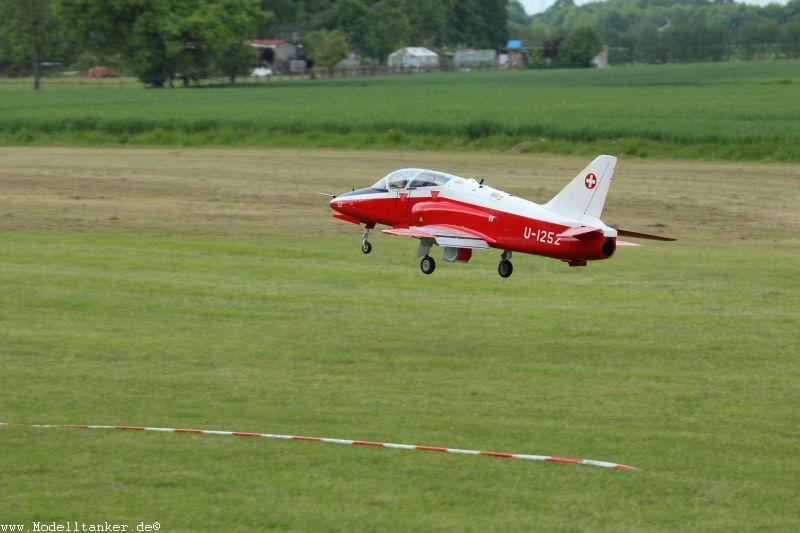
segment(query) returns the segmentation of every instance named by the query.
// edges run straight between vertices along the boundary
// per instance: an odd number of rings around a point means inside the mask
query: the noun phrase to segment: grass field
[[[0,428],[0,524],[62,521],[160,522],[162,531],[208,529],[351,530],[612,530],[616,531],[733,530],[798,531],[800,394],[798,265],[800,181],[795,165],[621,160],[605,212],[605,222],[677,236],[680,241],[622,250],[613,259],[576,270],[543,258],[516,257],[514,276],[505,281],[496,275],[497,253],[478,254],[469,265],[442,265],[430,278],[419,273],[413,240],[375,235],[372,255],[360,254],[358,228],[335,220],[317,190],[335,192],[368,183],[394,167],[421,165],[486,179],[491,185],[540,201],[548,199],[587,161],[581,157],[364,151],[35,148],[0,148],[0,420],[14,422],[122,424],[269,432],[585,457],[640,466],[642,474],[587,467],[318,444],[170,434]]]
[[[6,89],[0,92],[0,144],[103,144],[260,146],[264,147],[401,148],[471,151],[488,150],[593,155],[606,152],[641,157],[790,161],[800,161],[800,60],[783,60],[681,65],[619,67],[606,69],[452,73],[383,77],[369,77],[176,90],[46,88],[40,95],[26,89]]]

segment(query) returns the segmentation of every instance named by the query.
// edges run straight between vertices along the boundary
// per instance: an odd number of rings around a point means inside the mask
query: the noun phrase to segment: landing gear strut
[[[365,228],[362,235],[362,240],[361,251],[365,254],[369,254],[372,250],[372,246],[368,239],[369,232],[369,228]]]
[[[417,257],[422,258],[420,264],[420,268],[423,273],[427,275],[432,274],[435,269],[435,260],[429,255],[431,248],[434,244],[434,240],[429,238],[421,238],[417,252]]]
[[[433,258],[427,255],[422,258],[420,265],[421,270],[424,274],[428,275],[433,273],[435,269],[435,262]]]
[[[513,272],[513,265],[510,260],[512,252],[507,250],[502,253],[500,262],[498,268],[498,272],[500,276],[504,278],[508,278]]]

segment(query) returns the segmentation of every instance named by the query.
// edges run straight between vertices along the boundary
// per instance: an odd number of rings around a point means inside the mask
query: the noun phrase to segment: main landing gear
[[[501,277],[506,278],[510,277],[513,272],[513,265],[510,260],[512,252],[507,250],[502,253],[500,262],[498,268],[498,272]]]
[[[365,228],[362,235],[362,240],[361,251],[365,254],[369,254],[372,250],[372,245],[368,240],[369,228]]]
[[[424,274],[428,275],[433,273],[435,269],[435,262],[433,258],[427,255],[422,258],[420,265],[421,270]]]

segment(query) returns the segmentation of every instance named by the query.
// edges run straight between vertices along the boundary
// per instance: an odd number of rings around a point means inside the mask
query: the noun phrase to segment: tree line
[[[117,62],[144,82],[155,87],[189,84],[217,73],[231,78],[248,73],[256,61],[254,49],[242,45],[246,38],[268,38],[289,31],[300,35],[304,44],[299,57],[330,68],[353,51],[367,64],[383,63],[391,51],[404,46],[424,46],[440,52],[462,48],[500,48],[509,37],[523,39],[530,48],[530,61],[534,64],[586,65],[603,45],[610,47],[611,63],[628,62],[656,63],[775,57],[800,57],[800,0],[791,0],[785,5],[753,6],[726,0],[609,0],[576,6],[573,0],[559,0],[544,12],[530,17],[516,0],[113,0],[0,0],[0,72],[33,75],[37,88],[41,69]]]
[[[0,70],[34,75],[37,89],[41,66],[74,64],[80,57],[91,57],[101,62],[120,58],[139,79],[153,86],[171,86],[176,82],[187,84],[216,72],[233,78],[248,72],[255,62],[254,51],[242,43],[246,39],[267,38],[288,27],[310,38],[310,50],[327,64],[355,51],[366,62],[383,63],[391,51],[403,46],[498,48],[508,36],[507,0],[269,0],[95,0],[1,0],[0,5]],[[308,55],[308,51],[301,49],[301,55]]]
[[[527,16],[515,0],[509,5],[510,31],[540,48],[565,37],[576,28],[593,28],[601,41],[611,49],[611,62],[667,63],[672,62],[719,61],[733,58],[750,59],[765,57],[800,57],[800,0],[791,0],[785,5],[772,4],[764,6],[748,5],[728,0],[609,0],[576,6],[573,0],[559,0],[542,14]]]

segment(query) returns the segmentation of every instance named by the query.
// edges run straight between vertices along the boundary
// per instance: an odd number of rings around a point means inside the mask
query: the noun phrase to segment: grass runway
[[[678,236],[680,241],[620,250],[613,259],[573,270],[555,260],[515,255],[515,274],[505,281],[496,275],[496,252],[478,253],[468,265],[442,264],[431,277],[420,274],[413,240],[375,234],[371,256],[360,254],[358,228],[336,220],[316,191],[341,193],[401,166],[427,166],[485,180],[492,186],[545,202],[587,163],[587,159],[530,155],[348,151],[64,148],[1,148],[0,178],[0,420],[8,422],[144,425],[296,434],[590,458],[637,465],[644,473],[369,448],[182,435],[0,428],[0,523],[69,521],[160,522],[163,531],[207,529],[366,530],[797,530],[800,419],[798,237],[800,181],[796,165],[620,160],[603,219],[623,227]]]

